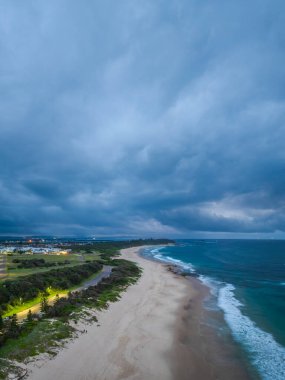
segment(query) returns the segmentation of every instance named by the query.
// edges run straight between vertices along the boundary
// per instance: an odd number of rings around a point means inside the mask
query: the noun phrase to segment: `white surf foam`
[[[285,380],[285,348],[276,342],[272,335],[262,330],[249,318],[241,313],[240,307],[243,306],[234,296],[234,286],[230,284],[225,285],[221,282],[213,279],[207,276],[200,275],[199,278],[204,284],[210,288],[212,295],[218,298],[218,305],[224,312],[226,321],[230,328],[235,338],[246,350],[249,354],[252,362],[260,374],[262,380]],[[190,263],[186,263],[180,260],[164,255],[160,251],[165,247],[153,248],[148,252],[152,257],[159,261],[173,264],[191,272],[195,272],[194,266]],[[285,285],[285,283],[280,284]]]
[[[160,252],[164,247],[159,247],[161,248],[155,248],[145,253],[148,253],[155,259],[162,262],[171,264],[175,265],[179,267],[185,271],[187,271],[191,273],[195,273],[195,269],[193,265],[190,263],[183,262],[182,260],[171,258],[173,257],[167,256],[165,255]]]
[[[219,293],[219,289],[221,288],[222,284],[222,282],[220,282],[209,277],[204,275],[199,275],[200,282],[201,280],[205,286],[206,285],[210,290],[210,293],[217,298]]]
[[[218,305],[224,311],[226,320],[232,331],[234,336],[245,348],[250,355],[253,363],[264,380],[285,380],[285,348],[283,347],[275,341],[272,335],[262,330],[248,317],[242,314],[240,307],[243,305],[234,297],[234,286],[230,284],[227,284],[219,290]]]

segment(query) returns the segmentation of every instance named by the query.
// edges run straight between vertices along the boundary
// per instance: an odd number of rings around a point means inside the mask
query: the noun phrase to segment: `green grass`
[[[71,337],[74,330],[71,326],[59,320],[43,320],[36,323],[30,331],[26,331],[20,335],[17,339],[9,339],[5,344],[5,346],[0,349],[0,354],[1,358],[5,358],[11,360],[16,360],[20,362],[28,357],[32,357],[45,352],[53,353],[56,354],[55,349],[61,347],[62,343],[57,341],[69,338]]]
[[[125,289],[121,287],[116,287],[118,288],[109,289],[102,292],[98,298],[97,302],[95,307],[96,307],[99,309],[105,309],[108,307],[108,303],[110,302],[114,302],[118,301],[121,297],[120,293]]]
[[[41,302],[41,298],[39,295],[38,297],[30,301],[24,303],[20,305],[16,306],[8,310],[7,313],[3,314],[3,318],[11,316],[27,309],[29,309],[37,304]]]
[[[0,355],[1,359],[0,364],[0,379],[5,379],[8,374],[19,373],[20,369],[15,366],[11,366],[10,361],[16,360],[16,361],[21,362],[29,357],[33,357],[39,354],[47,352],[49,355],[55,356],[59,348],[64,344],[64,340],[73,337],[75,330],[69,325],[59,320],[50,321],[46,320],[42,320],[20,335],[20,337],[16,339],[9,339],[5,344],[5,346],[0,349]]]
[[[41,303],[41,296],[39,296],[35,298],[34,299],[13,307],[9,307],[11,308],[4,314],[3,315],[4,319],[6,317],[12,316],[14,314],[16,314],[25,310],[27,310],[34,306]],[[52,289],[47,291],[49,295],[48,298],[49,299],[55,296],[59,293],[63,294],[68,293],[69,290],[63,291],[65,290],[56,290]]]
[[[79,284],[75,286],[68,289],[67,292],[76,290],[77,289],[83,286],[85,283],[90,281],[91,280],[95,279],[102,271],[101,269],[100,271],[98,271],[92,275],[85,279]]]
[[[13,307],[8,308],[10,309],[2,316],[5,318],[29,309],[41,303],[41,296],[39,296],[35,298],[34,299]],[[49,294],[47,298],[49,300],[59,294],[61,297],[68,294],[68,292],[73,291],[79,288],[84,285],[84,283],[93,279],[102,271],[98,271],[89,277],[85,279],[79,284],[67,289],[62,290],[56,289],[47,289],[47,293]]]
[[[71,253],[67,255],[50,255],[36,254],[32,255],[24,254],[17,254],[7,255],[7,277],[0,279],[0,283],[3,280],[13,280],[19,277],[30,275],[36,273],[40,273],[49,271],[58,267],[37,268],[18,268],[19,263],[13,263],[14,259],[26,260],[37,259],[44,259],[48,263],[58,263],[63,262],[66,260],[70,261],[70,264],[62,265],[57,268],[71,267],[80,263],[101,259],[101,254],[98,250],[82,249],[77,251],[77,253]]]
[[[54,356],[63,344],[65,339],[76,336],[76,330],[67,321],[72,319],[75,323],[78,319],[83,319],[88,323],[98,320],[91,310],[106,309],[110,302],[118,301],[121,297],[121,293],[126,290],[129,285],[135,283],[141,274],[141,270],[135,264],[122,259],[113,261],[115,269],[111,276],[102,286],[99,294],[88,290],[82,290],[81,293],[74,295],[75,301],[78,296],[79,303],[67,303],[66,306],[70,308],[69,314],[59,316],[52,320],[48,319],[23,324],[24,328],[20,336],[16,339],[8,339],[0,350],[0,379],[7,379],[8,374],[13,375],[18,378],[25,374],[21,368],[17,366],[17,362],[23,362],[27,359],[42,353],[47,353]],[[98,274],[91,275],[88,280]]]
[[[15,379],[20,379],[24,377],[21,377],[25,374],[24,370],[18,366],[15,365],[11,363],[11,362],[4,359],[0,358],[0,379],[2,380],[6,380],[8,376],[9,375],[13,375]]]
[[[70,267],[76,265],[85,261],[85,257],[82,261],[82,255],[74,253],[73,254],[63,255],[48,255],[36,254],[32,255],[22,254],[14,254],[10,256],[7,256],[7,279],[14,279],[19,277],[28,275],[36,273],[47,272],[58,267],[38,268],[17,268],[18,263],[13,263],[14,259],[26,260],[37,259],[43,259],[49,263],[58,263],[63,262],[66,260],[70,261],[70,264],[62,265],[57,268]]]
[[[95,251],[94,252],[92,251],[94,253],[87,253],[83,251],[84,252],[81,252],[85,260],[96,260],[101,258],[101,254],[99,252]]]

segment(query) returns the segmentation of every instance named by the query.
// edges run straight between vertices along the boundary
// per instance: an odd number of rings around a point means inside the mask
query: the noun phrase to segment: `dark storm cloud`
[[[262,236],[284,236],[285,230],[285,96],[284,1],[185,1],[75,1],[23,2],[14,0],[1,2],[0,9],[0,216],[1,234],[13,233],[123,235],[159,235],[191,236],[199,233],[258,234]]]

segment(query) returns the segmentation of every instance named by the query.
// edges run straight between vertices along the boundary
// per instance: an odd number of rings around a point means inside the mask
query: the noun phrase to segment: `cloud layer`
[[[0,6],[0,234],[57,234],[207,236],[213,235],[228,236],[285,236],[285,28],[285,6],[283,1],[235,1],[157,0],[88,1],[52,0],[47,2],[6,0]]]

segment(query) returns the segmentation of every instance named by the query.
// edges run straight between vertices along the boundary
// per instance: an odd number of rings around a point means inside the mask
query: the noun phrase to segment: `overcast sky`
[[[1,0],[0,8],[0,234],[108,235],[196,237],[285,237],[285,0],[215,0],[48,0]]]

